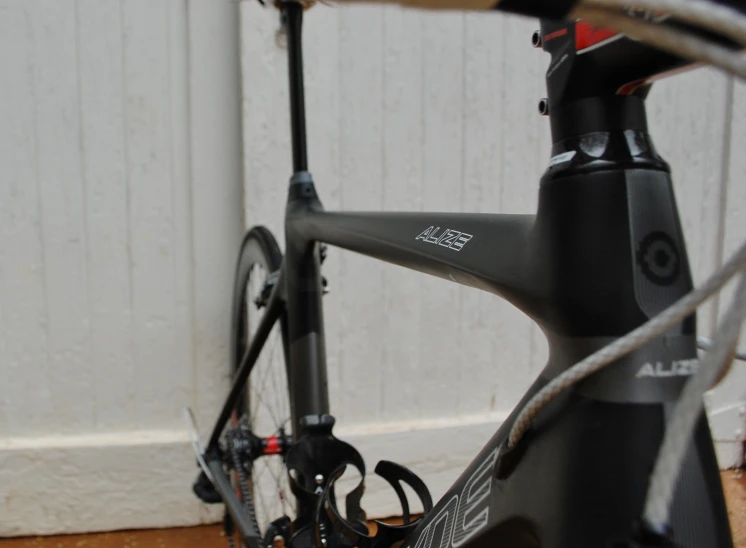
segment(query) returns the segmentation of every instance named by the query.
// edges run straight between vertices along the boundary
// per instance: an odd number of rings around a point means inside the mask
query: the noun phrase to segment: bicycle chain
[[[234,442],[234,437],[231,433],[227,439],[233,466],[238,476],[238,481],[244,508],[248,514],[255,531],[260,534],[258,523],[252,498],[251,497],[249,485],[249,477],[247,477],[246,472],[241,461],[237,446]],[[232,536],[228,536],[230,548],[235,548]]]
[[[226,509],[223,524],[225,537],[228,539],[229,548],[236,548],[234,539],[233,534],[233,530],[232,519]]]

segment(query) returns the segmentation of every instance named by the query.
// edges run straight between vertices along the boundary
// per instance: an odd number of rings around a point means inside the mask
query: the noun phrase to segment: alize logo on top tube
[[[459,231],[446,228],[441,231],[441,227],[431,226],[417,236],[415,240],[421,240],[424,242],[442,246],[459,252],[473,237],[473,235],[464,233]]]

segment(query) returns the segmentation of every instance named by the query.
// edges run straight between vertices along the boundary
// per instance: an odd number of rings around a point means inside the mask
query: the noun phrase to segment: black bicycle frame
[[[345,213],[324,211],[307,166],[301,37],[302,7],[289,1],[282,6],[287,18],[293,162],[286,214],[286,248],[281,277],[215,427],[207,453],[215,462],[218,440],[268,334],[284,305],[287,310],[293,433],[296,438],[303,433],[302,417],[329,414],[323,322],[319,243],[325,243],[499,295],[530,316],[546,334],[551,352],[548,364],[523,399],[523,403],[560,372],[653,317],[693,287],[668,164],[658,155],[648,134],[644,102],[650,76],[684,65],[682,61],[621,37],[603,48],[582,37],[581,23],[542,21],[543,49],[553,54],[547,78],[553,139],[552,160],[541,182],[537,215],[414,213]],[[516,414],[506,421],[403,546],[417,548],[502,547],[511,548],[619,547],[631,537],[640,518],[650,472],[671,410],[686,379],[697,367],[695,316],[563,394],[544,408],[519,446],[507,451],[505,441]],[[717,461],[704,412],[682,471],[670,526],[675,540],[681,547],[732,547]],[[629,60],[619,69],[625,51],[641,49],[646,55],[636,69]],[[242,510],[237,501],[226,501],[235,519]],[[593,80],[582,79],[593,66]],[[239,523],[245,535],[253,532]]]

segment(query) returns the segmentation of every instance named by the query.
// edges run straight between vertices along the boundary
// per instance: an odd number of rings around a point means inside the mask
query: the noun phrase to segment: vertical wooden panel
[[[127,197],[127,170],[124,146],[122,56],[120,5],[119,1],[79,0],[77,4],[82,138],[83,161],[82,178],[85,188],[90,306],[90,339],[92,368],[86,382],[95,387],[95,428],[106,429],[127,423],[127,394],[121,391],[121,379],[114,371],[130,371],[133,366],[133,330],[130,306],[131,292],[129,280]]]
[[[227,354],[225,332],[228,324],[224,311],[229,301],[224,285],[216,282],[222,272],[223,280],[230,280],[240,228],[240,181],[238,100],[237,19],[235,12],[229,23],[199,34],[190,35],[187,18],[188,0],[168,0],[168,99],[169,126],[170,182],[172,190],[173,230],[173,281],[175,294],[173,335],[174,347],[171,359],[178,367],[178,374],[184,376],[173,384],[179,387],[171,402],[174,423],[181,426],[181,417],[176,416],[183,406],[194,404],[202,380],[194,373],[199,364],[214,364]],[[215,140],[217,151],[199,143],[197,152],[190,149],[190,134],[200,111],[189,111],[188,98],[196,95],[196,84],[188,79],[190,56],[194,56],[198,38],[206,37],[217,44],[225,44],[234,55],[228,59],[221,59],[217,67],[234,60],[229,81],[218,80],[221,88],[231,92],[234,102],[230,117],[219,117],[218,109],[223,103],[215,101],[209,127],[218,128],[218,135],[226,135],[227,144]],[[216,308],[222,321],[214,321],[203,301],[199,302],[200,318],[211,323],[218,335],[211,338],[209,346],[202,340],[201,348],[209,347],[210,351],[196,356],[194,321],[195,294],[205,295],[207,302]],[[195,188],[210,188],[210,194],[230,203],[231,216],[223,209],[214,210],[203,208],[212,218],[207,227],[197,224],[193,214],[193,192]],[[190,160],[195,161],[199,154],[209,154],[218,159],[213,162],[210,185],[201,185],[190,179]],[[211,265],[213,277],[207,287],[195,284],[196,270],[202,265]],[[193,234],[199,234],[210,240],[208,246],[200,248],[198,259],[194,249]],[[234,175],[231,180],[214,165],[232,167]],[[200,129],[201,134],[212,137],[208,129]],[[196,203],[202,205],[209,202],[197,199]]]
[[[504,102],[503,117],[498,129],[505,134],[503,141],[503,175],[500,194],[502,213],[536,213],[539,180],[547,165],[548,157],[542,157],[547,151],[548,119],[539,115],[536,106],[541,98],[547,96],[544,75],[549,56],[541,51],[531,48],[531,37],[537,23],[522,17],[504,16],[504,26],[501,34],[503,55],[503,85],[502,98]]]
[[[423,172],[424,153],[422,148],[424,119],[422,98],[424,90],[423,73],[423,20],[416,11],[387,7],[384,14],[384,30],[383,153],[383,209],[389,211],[417,211],[422,209],[424,185]],[[382,365],[379,371],[381,378],[381,399],[380,420],[398,420],[416,411],[422,397],[419,385],[423,376],[435,373],[425,368],[436,366],[421,362],[421,274],[385,264],[383,271],[384,280],[381,301],[384,317],[381,332],[383,352]]]
[[[56,432],[74,432],[93,426],[91,407],[92,396],[86,374],[91,369],[89,336],[87,251],[85,213],[86,209],[81,170],[81,146],[76,37],[77,26],[75,3],[71,0],[51,3],[28,2],[34,47],[34,55],[31,61],[36,85],[36,119],[38,176],[41,223],[44,245],[45,280],[47,296],[50,361],[46,380],[53,389],[50,395],[54,407],[73,419],[66,423],[57,420]]]
[[[209,432],[226,395],[231,373],[229,360],[230,320],[234,273],[237,255],[243,232],[243,198],[245,191],[242,184],[241,113],[239,41],[239,6],[229,1],[214,2],[203,0],[189,3],[188,26],[190,49],[188,78],[190,123],[188,130],[191,184],[191,222],[193,263],[194,323],[197,405],[201,427],[205,433]]]
[[[724,201],[725,209],[725,215],[723,258],[727,259],[743,243],[745,234],[743,228],[746,217],[746,186],[744,182],[744,174],[746,174],[746,156],[743,152],[746,148],[746,85],[737,81],[734,88],[732,109],[730,113],[730,134],[729,153],[726,158],[728,178],[727,197]]]
[[[192,396],[190,388],[193,373],[189,364],[175,363],[173,359],[176,344],[174,331],[176,291],[174,281],[175,264],[174,251],[174,193],[171,169],[171,114],[168,107],[170,90],[168,69],[170,49],[168,4],[134,0],[123,2],[124,55],[126,86],[126,142],[129,171],[129,189],[133,315],[135,339],[135,366],[129,379],[122,377],[122,390],[125,386],[138,404],[129,406],[128,415],[133,422],[146,423],[154,427],[175,423],[179,418],[173,407],[174,398],[186,403]]]
[[[383,141],[381,112],[383,99],[383,8],[379,6],[339,7],[340,149],[341,207],[348,210],[380,210],[382,201],[382,159]],[[340,325],[345,327],[339,334],[340,347],[341,400],[346,421],[359,421],[370,420],[371,412],[380,409],[380,393],[382,352],[381,327],[385,320],[380,300],[382,292],[382,266],[371,259],[348,253],[340,255],[340,288],[345,297],[340,307]]]
[[[25,401],[8,403],[16,409],[30,406],[36,409],[20,427],[22,435],[65,434],[179,423],[178,408],[191,390],[191,331],[175,333],[170,322],[190,323],[187,308],[190,297],[189,221],[187,203],[185,82],[171,82],[185,74],[186,35],[183,23],[185,4],[180,0],[161,5],[161,18],[153,17],[150,4],[124,6],[122,2],[82,0],[56,3],[28,2],[3,11],[3,22],[11,22],[15,33],[3,33],[3,41],[17,53],[3,74],[12,78],[4,88],[10,97],[23,96],[8,102],[16,121],[29,117],[10,138],[17,143],[28,137],[22,151],[14,151],[12,182],[1,187],[10,194],[1,203],[15,213],[3,216],[4,236],[13,237],[23,211],[24,235],[0,246],[1,254],[29,273],[17,279],[6,278],[1,286],[28,304],[7,307],[11,321],[33,337],[33,365],[14,378],[29,389],[9,390]],[[22,314],[34,314],[34,292],[19,287],[44,277],[38,293],[45,314],[36,318],[37,332],[23,322]],[[125,52],[122,30],[124,10],[131,28],[146,29]],[[132,249],[130,233],[133,194],[141,208],[133,214],[140,235]],[[139,280],[138,311],[134,318],[132,278]],[[25,334],[11,346],[3,345],[12,356],[24,344]],[[25,157],[34,171],[20,175]],[[135,346],[134,324],[138,325],[141,338]],[[26,257],[15,252],[16,243],[24,248]],[[128,74],[135,83],[128,97]],[[8,362],[20,363],[21,354]],[[136,166],[128,170],[129,157]],[[28,260],[36,252],[38,262]],[[130,114],[135,123],[125,123]]]
[[[338,209],[340,204],[340,135],[341,123],[340,118],[344,113],[340,105],[339,70],[340,56],[339,31],[341,10],[320,6],[325,9],[307,11],[304,16],[304,54],[309,164],[322,200],[328,209]],[[282,87],[287,88],[288,83],[284,80],[277,83]],[[290,132],[289,125],[286,129],[286,134]]]
[[[3,54],[0,58],[0,86],[4,97],[0,104],[0,117],[3,121],[3,129],[0,133],[0,163],[4,166],[0,174],[0,308],[0,382],[3,396],[0,400],[0,421],[5,436],[17,436],[26,433],[40,433],[56,411],[50,396],[53,388],[47,380],[49,343],[45,281],[45,270],[39,189],[36,83],[33,67],[36,60],[31,7],[29,3],[7,2],[0,11],[0,34],[3,38]]]
[[[727,151],[723,158],[727,184],[722,190],[723,194],[721,203],[722,227],[722,261],[727,260],[745,241],[744,220],[746,213],[746,189],[742,175],[746,172],[746,158],[743,153],[746,148],[746,87],[741,83],[735,83],[732,92],[732,103],[727,117],[729,122],[727,134],[730,138]],[[746,370],[740,362],[735,362],[726,378],[706,396],[705,400],[708,408],[714,440],[728,442],[742,442],[746,437],[746,417],[739,411],[746,399]],[[717,301],[717,318],[721,319],[731,304],[736,283],[735,279],[724,290]],[[746,346],[746,329],[742,329],[739,348]],[[740,462],[732,462],[733,466]]]
[[[502,90],[504,83],[502,38],[504,19],[498,15],[468,14],[464,47],[465,51],[464,165],[463,210],[469,212],[494,213],[500,210],[499,199],[503,140],[509,137],[499,129],[504,113]],[[462,308],[460,318],[460,336],[462,344],[462,359],[458,365],[460,375],[458,384],[459,400],[458,412],[466,414],[493,411],[504,404],[501,391],[506,383],[501,381],[505,372],[504,358],[508,348],[516,345],[516,341],[501,328],[501,316],[510,309],[501,299],[490,294],[468,288],[461,288]]]
[[[746,85],[740,81],[735,81],[734,85],[729,142],[730,151],[727,157],[728,183],[723,237],[723,260],[727,260],[746,240],[746,232],[743,227],[746,222],[746,184],[744,184],[744,174],[746,174],[746,157],[743,153],[746,148]],[[736,401],[743,401],[746,397],[746,393],[743,389],[744,384],[742,382],[737,385],[740,389]],[[746,328],[742,332],[740,347],[746,346]],[[726,310],[722,302],[719,309],[721,314]]]
[[[540,51],[532,49],[530,41],[536,22],[522,18],[505,16],[502,37],[503,45],[503,115],[498,128],[503,132],[502,151],[502,168],[499,199],[501,213],[535,213],[537,208],[539,180],[546,167],[547,159],[542,152],[546,147],[546,135],[549,131],[548,120],[538,114],[536,106],[540,98],[546,96],[544,73],[548,56]],[[544,364],[543,356],[534,360],[532,353],[532,333],[534,349],[543,343],[532,324],[520,311],[502,301],[500,322],[495,331],[501,335],[495,346],[495,376],[498,380],[497,409],[503,410],[512,408]]]
[[[424,105],[423,176],[423,208],[428,211],[460,211],[462,206],[463,158],[464,60],[464,14],[423,13],[424,61],[424,91],[422,99]],[[459,322],[461,306],[459,289],[455,284],[436,278],[423,276],[421,283],[421,325],[420,391],[421,397],[420,416],[447,416],[456,406],[458,392],[454,388],[458,381],[462,346],[459,335]],[[439,227],[444,229],[457,227]]]
[[[292,171],[286,50],[278,45],[276,38],[280,25],[278,12],[273,9],[264,9],[256,2],[241,2],[239,6],[241,15],[241,54],[243,118],[244,173],[246,225],[250,227],[262,223],[272,230],[280,243],[284,244],[284,232],[283,219],[288,180]]]
[[[2,87],[0,147],[0,333],[0,453],[3,458],[41,462],[34,454],[52,446],[70,457],[61,474],[73,482],[107,451],[129,493],[95,490],[76,494],[90,503],[79,512],[45,511],[40,526],[32,491],[21,487],[13,501],[8,497],[2,530],[13,533],[197,522],[197,502],[183,493],[195,471],[184,440],[180,408],[194,397],[193,342],[197,340],[206,389],[215,388],[213,368],[225,372],[229,283],[240,233],[241,201],[238,73],[236,32],[236,2],[192,1],[189,7],[204,6],[203,26],[194,28],[195,40],[188,44],[185,0],[157,2],[62,0],[0,3],[0,83]],[[40,465],[35,487],[54,503],[70,494],[56,472]],[[195,82],[187,82],[187,55],[206,43],[210,46],[199,60],[202,72],[194,71]],[[195,221],[191,218],[189,157],[199,174]],[[202,330],[192,336],[192,302],[193,270]],[[198,124],[193,155],[188,152],[190,114]],[[149,452],[174,466],[154,466],[148,459],[132,458]],[[207,402],[223,398],[223,385],[205,398]],[[192,258],[192,229],[201,235]],[[188,113],[187,96],[202,105]],[[93,506],[103,504],[111,511],[96,513]],[[6,476],[24,468],[5,467]],[[93,465],[93,477],[102,477]]]
[[[343,113],[340,107],[339,68],[340,53],[338,28],[340,9],[314,9],[306,12],[304,19],[304,56],[306,87],[306,105],[309,163],[320,198],[327,209],[336,210],[340,209],[341,193],[340,168],[340,132]],[[340,317],[340,307],[344,297],[340,285],[340,255],[344,252],[330,247],[321,272],[328,280],[330,291],[323,300],[326,335],[326,343],[330,404],[332,413],[340,413],[342,409],[341,368],[346,367],[339,359],[339,334],[343,327]],[[284,205],[284,195],[278,197]]]

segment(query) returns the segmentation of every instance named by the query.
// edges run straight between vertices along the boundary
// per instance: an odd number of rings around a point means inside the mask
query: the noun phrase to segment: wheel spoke
[[[278,488],[277,479],[275,475],[269,462],[265,459],[265,465],[271,476],[274,480],[275,484],[275,488]],[[277,496],[278,495],[274,494],[271,500],[272,508],[273,512],[276,510],[278,502]]]
[[[270,514],[267,508],[266,502],[262,493],[261,485],[259,485],[257,479],[257,487],[256,491],[258,494],[258,498],[260,502],[262,509],[264,513],[264,518],[267,522],[271,521]]]
[[[258,390],[252,387],[252,393],[258,396],[255,403],[254,408],[250,412],[253,418],[255,417],[258,411],[259,406],[261,402],[261,398],[260,395],[263,391],[265,384],[263,381],[266,377],[266,372],[264,378],[257,384],[262,384]]]
[[[269,468],[270,473],[275,481],[276,487],[277,485],[278,491],[281,487],[281,481],[278,475],[274,472],[273,472],[272,468],[268,463],[267,466],[268,470]]]
[[[278,421],[270,406],[266,404],[261,395],[264,391],[266,384],[267,379],[271,371],[271,368],[267,368],[262,379],[261,384],[259,391],[251,391],[257,396],[257,402],[254,409],[251,413],[254,418],[258,411],[259,405],[263,404],[270,414],[275,424],[275,427],[279,428]],[[273,345],[273,351],[276,347],[277,343],[277,339],[276,338]]]
[[[280,430],[290,419],[289,402],[287,390],[282,388],[288,385],[284,366],[281,362],[281,366],[273,378],[273,392],[276,397],[275,401],[277,405],[276,408],[279,417],[283,419],[278,427]],[[279,376],[279,385],[275,382]],[[273,355],[273,360],[276,355],[276,351]]]
[[[262,377],[258,380],[257,385],[260,385],[259,391],[263,391],[266,385],[267,378],[270,372],[270,367],[264,367],[265,370]],[[256,365],[257,377],[260,371],[263,367],[267,360],[260,357],[257,361]]]
[[[272,369],[268,366],[265,371],[263,376],[257,383],[261,385],[260,390],[263,390],[266,385],[267,377],[271,370]],[[257,374],[259,374],[259,370],[266,362],[266,356],[263,361],[260,356],[255,365],[257,366]],[[270,352],[273,352],[277,345],[277,339],[274,339]]]
[[[264,376],[261,381],[262,386],[261,390],[264,390],[264,388],[267,384],[267,377],[272,371],[272,357],[276,354],[277,350],[277,337],[272,342],[272,347],[269,352],[268,356],[270,357],[269,363],[267,363],[267,358],[264,359],[263,364],[267,364],[266,371],[264,372]]]
[[[267,410],[274,424],[275,428],[279,430],[279,421],[277,417],[271,407],[265,402],[257,392],[257,399],[260,404]]]
[[[256,480],[257,484],[259,480],[264,476],[267,471],[267,470],[266,466],[262,468],[262,469],[257,476]]]
[[[257,435],[279,435],[290,422],[290,400],[288,392],[288,375],[285,349],[278,341],[284,342],[279,321],[271,328],[268,339],[255,364],[248,381],[246,409],[240,411],[248,414],[249,424]],[[256,506],[258,523],[262,534],[270,522],[284,515],[295,519],[295,507],[289,479],[283,458],[276,456],[261,457],[262,464],[254,460],[249,489]],[[255,334],[266,312],[266,308],[258,308],[254,301],[261,293],[269,273],[264,266],[265,261],[255,261],[251,269],[246,290],[245,326],[249,344],[254,340]],[[275,431],[271,433],[266,431],[274,427]]]
[[[286,490],[287,479],[284,468],[284,464],[279,458],[277,462],[281,479],[278,485],[278,494],[282,507],[283,515],[289,515],[290,513],[288,510],[288,502],[286,497],[287,489]]]

